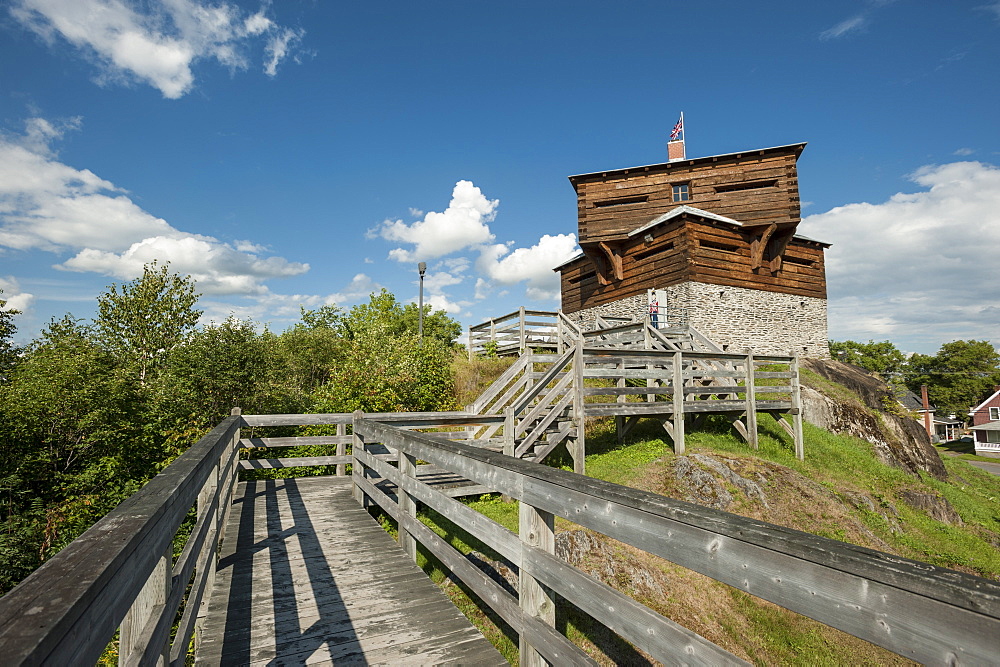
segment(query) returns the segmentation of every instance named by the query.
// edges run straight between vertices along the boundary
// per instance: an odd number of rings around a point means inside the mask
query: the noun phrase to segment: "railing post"
[[[519,308],[519,333],[520,337],[519,344],[519,349],[522,354],[526,350],[526,336],[525,313],[524,305]]]
[[[683,355],[681,351],[676,351],[673,356],[673,386],[672,390],[673,402],[673,429],[672,436],[674,447],[674,454],[683,455],[685,451],[685,430],[684,400]]]
[[[791,390],[791,401],[794,437],[793,436],[796,459],[804,460],[804,442],[803,431],[799,357],[797,352],[793,352],[790,368],[792,376],[790,380]]]
[[[164,553],[160,557],[152,572],[124,618],[120,626],[119,657],[119,665],[139,665],[145,647],[141,645],[143,631],[150,619],[162,612],[163,607],[170,593],[173,551],[171,542]],[[166,665],[169,660],[169,644],[165,644],[158,652],[157,665]]]
[[[473,337],[472,326],[470,325],[468,332],[468,355],[469,361],[472,361],[474,355],[473,350]]]
[[[336,447],[336,456],[341,457],[346,456],[346,443],[342,440],[346,435],[346,423],[341,423],[337,425],[336,433],[339,440]],[[336,476],[342,476],[346,475],[346,463],[339,463],[336,467]]]
[[[416,561],[417,555],[415,538],[404,526],[403,521],[398,521],[398,529],[399,545],[411,560]],[[403,478],[416,479],[416,458],[404,452],[401,448],[397,447],[399,471]],[[398,503],[401,514],[407,515],[415,519],[417,514],[417,504],[415,498],[400,486],[397,490]]]
[[[515,427],[516,429],[514,409],[513,406],[508,406],[503,409],[505,417],[503,431],[503,454],[511,457],[515,456],[516,445],[515,436]],[[509,503],[513,500],[506,494],[502,494],[502,500]]]
[[[755,365],[754,356],[751,349],[747,347],[747,354],[745,362],[746,366],[746,414],[748,435],[750,442],[754,449],[759,449],[756,396],[755,379]]]
[[[522,564],[531,559],[533,547],[554,555],[554,515],[540,510],[522,501],[519,505],[519,534],[522,546]],[[522,615],[534,618],[550,626],[555,626],[555,604],[551,593],[527,573],[528,568],[522,566],[519,573],[519,603]],[[519,637],[520,665],[541,666],[548,665],[547,661],[529,644],[523,631]]]
[[[358,431],[358,423],[363,417],[363,412],[359,410],[353,413],[352,418],[352,490],[355,501],[359,503],[362,507],[367,508],[369,504],[369,500],[359,483],[364,474],[363,467],[356,456],[356,451],[364,446],[363,441]]]
[[[586,475],[585,453],[586,449],[585,435],[584,388],[584,367],[583,340],[576,342],[573,364],[573,381],[574,401],[573,399],[576,434],[574,449],[571,453],[574,464],[574,472],[581,475]]]

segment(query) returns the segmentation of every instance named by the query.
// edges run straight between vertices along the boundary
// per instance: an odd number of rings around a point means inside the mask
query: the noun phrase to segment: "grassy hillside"
[[[711,420],[687,436],[687,456],[676,457],[662,428],[655,421],[640,422],[625,445],[618,448],[610,419],[588,424],[587,475],[684,500],[715,506],[731,512],[990,578],[1000,581],[1000,480],[956,458],[945,458],[948,478],[943,482],[925,474],[914,475],[879,462],[870,443],[805,425],[805,461],[795,460],[788,437],[770,418],[762,415],[760,448],[755,452],[720,419]],[[881,649],[705,577],[601,536],[587,539],[592,557],[584,553],[574,564],[740,656],[758,664],[899,664],[907,661]],[[574,639],[604,664],[645,664],[645,657],[564,603],[556,622]],[[425,568],[510,659],[516,659],[516,636],[475,607],[460,587],[446,580],[441,567],[424,558]],[[478,552],[493,560],[498,556],[434,513],[425,513],[422,519],[464,552]],[[468,504],[515,531],[517,526],[517,504],[506,504],[491,495]],[[581,530],[567,521],[557,520],[557,533]],[[548,461],[571,470],[568,457]]]

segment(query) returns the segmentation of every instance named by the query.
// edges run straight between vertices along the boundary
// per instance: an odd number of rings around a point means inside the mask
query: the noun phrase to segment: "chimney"
[[[686,156],[685,153],[685,144],[683,140],[671,141],[667,143],[668,153],[668,159],[670,162],[684,160]]]

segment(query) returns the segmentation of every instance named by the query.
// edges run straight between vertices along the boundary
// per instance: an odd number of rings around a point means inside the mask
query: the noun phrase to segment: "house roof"
[[[894,392],[899,403],[909,410],[922,411],[923,409],[923,403],[921,397],[914,392],[906,388],[902,388]],[[934,411],[935,407],[930,404],[930,410]]]
[[[992,431],[1000,431],[1000,421],[993,421],[980,425],[971,427],[970,431],[971,430]]]
[[[1000,388],[997,388],[996,391],[979,404],[972,408],[971,412],[977,412],[987,406],[987,404],[991,402],[1000,395]]]
[[[694,165],[707,162],[717,162],[724,159],[731,158],[738,159],[750,154],[780,153],[795,152],[797,158],[806,146],[806,142],[802,142],[779,146],[741,151],[730,153],[679,160],[670,162],[599,171],[583,174],[573,175],[568,177],[575,188],[578,181],[589,180],[594,177],[601,178],[609,176],[624,176],[632,172],[668,171],[677,167]]]

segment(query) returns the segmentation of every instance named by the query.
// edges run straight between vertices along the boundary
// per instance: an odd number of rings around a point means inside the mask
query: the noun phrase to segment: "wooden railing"
[[[5,664],[43,664],[62,665],[95,664],[120,627],[119,665],[184,664],[200,607],[214,581],[217,547],[235,486],[237,446],[242,419],[235,414],[221,423],[143,487],[0,599],[0,659]],[[175,536],[191,512],[197,517],[177,559],[173,557]],[[171,639],[178,613],[181,617]]]
[[[539,465],[424,434],[408,432],[357,414],[353,423],[356,496],[365,505],[377,505],[398,522],[400,546],[414,559],[418,542],[520,636],[521,664],[590,664],[591,659],[554,628],[556,596],[565,599],[660,662],[667,664],[744,664],[743,660],[554,556],[554,516],[558,516],[925,664],[993,664],[1000,653],[1000,586],[996,582]],[[491,487],[520,502],[518,534],[417,481],[412,471],[419,458]],[[419,504],[432,508],[519,568],[518,595],[506,591],[416,517]],[[399,453],[398,468],[367,453],[379,444]],[[374,484],[381,477],[396,487],[395,495],[384,492]]]
[[[221,527],[232,502],[240,445],[291,446],[294,442],[240,437],[241,425],[346,425],[351,442],[324,442],[345,452],[324,461],[289,460],[277,465],[349,465],[356,498],[366,506],[377,505],[398,521],[400,546],[413,558],[419,543],[520,635],[522,663],[583,664],[590,659],[554,628],[556,596],[563,598],[663,663],[736,664],[743,662],[711,642],[553,556],[555,515],[914,659],[929,664],[989,664],[1000,654],[1000,586],[995,582],[535,464],[449,439],[459,432],[430,434],[409,430],[446,425],[474,428],[500,419],[451,413],[355,415],[230,416],[134,495],[0,599],[0,644],[5,664],[93,664],[121,627],[120,664],[184,664],[200,611],[212,586]],[[432,464],[520,502],[518,534],[510,531],[417,478],[417,460]],[[518,594],[509,593],[415,517],[419,504],[432,508],[519,568]],[[175,538],[190,515],[195,522],[175,559]]]
[[[467,345],[469,358],[491,352],[500,356],[519,354],[531,349],[546,349],[561,352],[575,344],[579,340],[580,332],[579,327],[559,311],[545,311],[527,310],[522,307],[517,311],[485,322],[469,328]]]

